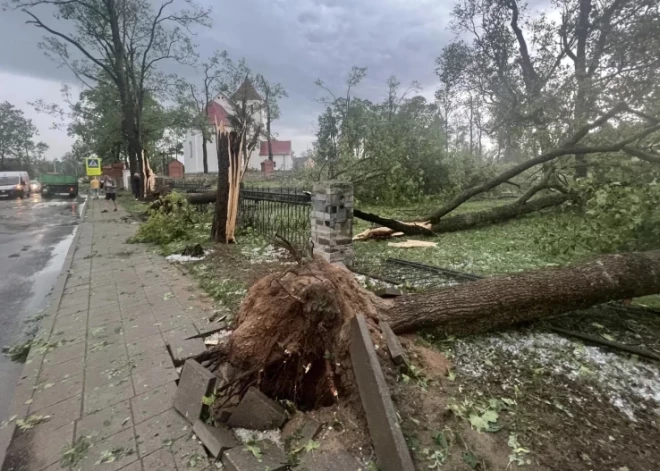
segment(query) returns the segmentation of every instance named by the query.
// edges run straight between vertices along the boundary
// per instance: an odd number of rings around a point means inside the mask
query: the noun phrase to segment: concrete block
[[[206,349],[203,338],[197,338],[185,340],[183,339],[176,338],[169,340],[168,345],[173,361],[176,367],[182,364],[187,360],[207,350]]]
[[[260,471],[264,470],[273,471],[284,471],[288,469],[288,459],[285,453],[281,450],[272,441],[264,440],[255,444],[260,453],[260,457],[255,456],[255,454],[244,446],[233,448],[223,453],[222,462],[223,466],[229,471]]]
[[[353,369],[361,398],[380,471],[414,471],[414,466],[396,415],[396,410],[392,402],[389,392],[370,334],[364,315],[358,314],[351,321],[351,334],[350,353]]]
[[[399,289],[395,287],[385,287],[375,290],[374,293],[377,297],[378,296],[382,298],[389,298],[401,296],[403,295],[403,292]]]
[[[212,455],[217,458],[225,451],[239,446],[239,443],[236,439],[232,431],[227,426],[211,426],[198,419],[193,426],[193,431]]]
[[[380,325],[382,333],[384,334],[388,350],[393,361],[397,366],[408,367],[409,361],[406,353],[398,338],[387,322],[381,322]]]
[[[280,428],[286,419],[285,410],[278,404],[260,392],[256,387],[250,387],[228,421],[229,426],[235,428],[244,428],[254,430],[268,430]]]
[[[315,439],[322,429],[322,425],[317,421],[302,412],[297,412],[292,419],[285,424],[282,431],[282,438],[287,445],[287,449],[291,450],[295,450],[305,445],[310,441]]]
[[[344,450],[336,451],[316,451],[306,454],[301,461],[299,465],[294,468],[295,471],[364,471],[366,468],[359,463],[350,453]]]
[[[217,377],[194,360],[187,360],[184,364],[174,401],[174,407],[187,419],[192,423],[199,419],[205,406],[202,403],[202,397],[211,395],[216,386]]]

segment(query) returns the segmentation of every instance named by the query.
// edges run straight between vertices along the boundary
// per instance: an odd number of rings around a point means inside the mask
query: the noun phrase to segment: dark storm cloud
[[[353,65],[369,67],[368,76],[356,92],[373,100],[383,98],[385,79],[394,74],[405,84],[418,79],[429,91],[435,87],[434,60],[452,35],[445,29],[453,3],[422,0],[263,0],[220,1],[200,0],[213,8],[214,28],[197,32],[196,39],[201,57],[209,56],[215,49],[225,49],[234,57],[245,57],[253,70],[265,74],[270,80],[281,82],[291,96],[282,103],[282,117],[277,126],[291,135],[280,134],[282,138],[313,135],[313,127],[320,107],[315,101],[321,93],[313,82],[319,77],[332,89],[341,92],[348,72]],[[58,69],[37,48],[40,32],[23,24],[24,15],[14,12],[3,12],[0,16],[0,40],[4,47],[0,49],[0,71],[56,80],[73,80],[69,71]],[[193,80],[195,70],[170,67]]]

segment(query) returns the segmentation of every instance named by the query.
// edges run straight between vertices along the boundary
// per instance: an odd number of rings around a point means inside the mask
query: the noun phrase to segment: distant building
[[[310,169],[315,167],[315,162],[312,157],[306,156],[302,156],[300,157],[293,157],[293,169],[296,170],[305,168],[306,169]]]
[[[203,141],[201,132],[189,132],[186,136],[184,143],[184,160],[185,170],[187,174],[203,173]],[[226,95],[221,94],[207,104],[206,112],[209,123],[214,126],[223,125],[227,128],[231,128],[230,121],[232,106]],[[231,98],[238,101],[238,97],[246,97],[248,101],[264,101],[249,80],[245,80]],[[283,148],[278,148],[278,159],[274,159],[276,170],[281,170],[280,165],[290,170],[292,166],[290,141],[272,141],[285,144]],[[263,152],[263,141],[260,146],[254,149],[249,158],[248,169],[255,170],[262,170],[261,162],[268,158],[267,144],[265,155]],[[207,143],[208,161],[208,171],[214,173],[218,172],[216,140],[212,135],[211,141]],[[254,117],[255,121],[265,127],[265,114],[259,110]],[[286,152],[286,143],[288,143],[288,152]]]
[[[167,175],[171,178],[183,178],[185,170],[184,164],[177,160],[171,160],[167,165]]]
[[[271,140],[271,144],[275,171],[293,170],[294,166],[291,147],[291,141],[285,141]],[[268,141],[262,141],[260,145],[260,151],[259,156],[267,159],[269,155],[268,148]]]

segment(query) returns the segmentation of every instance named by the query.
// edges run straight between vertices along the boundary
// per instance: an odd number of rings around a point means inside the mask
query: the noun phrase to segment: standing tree
[[[21,155],[25,155],[26,146],[33,142],[33,136],[38,133],[32,122],[24,117],[24,113],[6,101],[0,104],[0,170],[5,170],[5,158],[11,157],[19,159]]]
[[[258,75],[256,82],[257,89],[260,90],[263,95],[266,126],[265,132],[268,146],[268,159],[273,162],[272,139],[273,135],[271,131],[271,125],[272,121],[277,120],[280,116],[280,110],[278,100],[288,95],[281,84],[277,83],[269,83],[263,75]]]
[[[142,164],[144,148],[144,110],[148,97],[164,91],[170,83],[170,78],[157,70],[161,62],[170,60],[184,64],[192,64],[196,58],[195,51],[188,33],[195,25],[209,26],[209,10],[200,8],[190,0],[185,0],[185,7],[177,12],[172,9],[172,5],[181,0],[166,0],[155,8],[146,0],[9,0],[9,4],[29,15],[28,23],[47,33],[41,45],[48,55],[61,65],[69,67],[83,83],[113,85],[117,89],[122,116],[122,127],[132,174],[138,172],[146,177]],[[41,19],[48,16],[51,20]]]

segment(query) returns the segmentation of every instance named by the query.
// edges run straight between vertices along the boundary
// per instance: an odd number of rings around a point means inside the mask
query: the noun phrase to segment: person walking
[[[113,211],[117,211],[116,199],[116,195],[117,185],[114,179],[110,176],[106,176],[104,181],[105,195],[105,200],[110,202],[111,200],[114,207]],[[107,209],[102,211],[103,213],[108,211]],[[110,206],[109,202],[108,205]]]
[[[99,193],[100,183],[97,177],[93,177],[93,178],[90,183],[90,192],[92,196],[95,200],[99,198]]]

